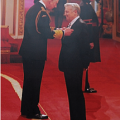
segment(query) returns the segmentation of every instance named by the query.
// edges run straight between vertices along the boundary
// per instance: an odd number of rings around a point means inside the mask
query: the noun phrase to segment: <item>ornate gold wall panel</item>
[[[17,0],[14,0],[14,5],[13,18],[13,35],[15,35],[16,22],[16,17],[17,5]]]
[[[23,35],[24,33],[24,0],[19,0],[19,6],[18,19],[18,35]]]

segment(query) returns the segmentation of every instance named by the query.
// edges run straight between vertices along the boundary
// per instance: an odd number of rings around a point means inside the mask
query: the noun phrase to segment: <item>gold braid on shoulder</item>
[[[41,34],[38,30],[38,26],[37,26],[41,12],[43,11],[46,12],[50,19],[51,21],[51,18],[48,12],[49,11],[46,11],[42,6],[41,9],[38,13],[35,20],[36,30],[39,34]]]
[[[38,30],[38,26],[37,26],[41,12],[43,11],[46,12],[49,17],[50,21],[51,19],[51,18],[48,12],[49,11],[46,11],[42,6],[41,9],[38,13],[36,17],[35,23],[36,27],[36,31],[40,34],[41,34]],[[52,36],[57,39],[61,39],[63,35],[63,34],[62,30],[55,30],[54,29],[54,27],[51,27],[51,32],[53,29],[54,31],[56,33]]]

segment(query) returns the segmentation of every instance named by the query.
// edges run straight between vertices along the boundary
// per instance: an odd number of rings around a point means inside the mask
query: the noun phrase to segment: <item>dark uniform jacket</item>
[[[89,40],[90,44],[92,41],[94,44],[94,48],[90,50],[90,62],[99,62],[101,61],[100,57],[100,53],[99,38],[99,27],[98,27],[99,25],[98,18],[93,8],[90,4],[84,3],[82,1],[82,4],[80,4],[81,11],[80,14],[81,19],[84,20],[92,19],[91,23],[93,24],[92,27],[92,28],[89,33],[90,33],[89,36]]]
[[[85,67],[86,69],[89,63],[89,58],[88,53],[90,48],[88,39],[87,26],[82,20],[82,19],[79,18],[72,26],[71,29],[74,29],[73,33],[69,36],[64,37],[62,40],[62,45],[59,58],[59,67],[60,71],[64,71],[63,72],[67,70],[76,70],[82,67],[82,68]]]
[[[53,38],[53,36],[54,32],[52,31],[51,30],[49,25],[50,21],[49,14],[47,14],[47,13],[44,6],[39,2],[38,2],[32,6],[28,11],[26,15],[25,22],[24,32],[24,36],[21,47],[20,48],[19,54],[23,57],[27,59],[36,60],[46,60],[47,48],[47,39],[49,38]]]

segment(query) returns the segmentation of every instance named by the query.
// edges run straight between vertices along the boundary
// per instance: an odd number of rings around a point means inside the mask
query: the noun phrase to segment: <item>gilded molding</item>
[[[24,0],[19,0],[19,9],[18,16],[19,14],[18,19],[18,35],[23,35],[24,33]]]
[[[16,22],[16,16],[17,6],[17,2],[18,1],[14,0],[14,5],[13,18],[13,35],[15,35]]]
[[[5,25],[5,21],[6,11],[6,0],[3,0],[3,6],[1,16],[2,14],[1,18],[2,17],[1,25]]]

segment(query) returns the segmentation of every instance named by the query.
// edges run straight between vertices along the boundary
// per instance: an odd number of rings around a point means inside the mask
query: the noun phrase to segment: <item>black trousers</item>
[[[86,120],[86,114],[85,105],[85,101],[84,96],[82,90],[82,79],[83,69],[78,69],[80,70],[68,70],[64,72],[64,73],[66,84],[68,96],[69,101],[70,115],[71,120]]]
[[[86,70],[86,74],[85,85],[85,89],[86,91],[89,87],[90,89],[90,85],[88,81],[88,69]]]
[[[45,62],[43,59],[43,61],[37,60],[30,60],[23,58],[23,64],[24,74],[24,78],[23,89],[22,94],[21,109],[21,114],[26,115],[33,115],[39,113],[40,113],[38,106],[40,93],[40,88],[42,76],[43,71]]]

